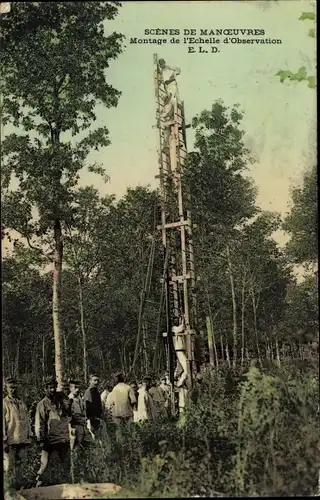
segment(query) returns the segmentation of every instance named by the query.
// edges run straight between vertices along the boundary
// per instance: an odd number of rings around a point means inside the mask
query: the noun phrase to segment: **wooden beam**
[[[162,230],[160,229],[166,228],[164,229],[177,228],[183,226],[188,226],[190,224],[189,221],[182,221],[184,222],[179,221],[179,222],[170,223],[163,225],[165,226],[159,225],[158,224],[157,229]]]
[[[213,334],[211,318],[208,315],[206,318],[206,323],[208,339],[209,357],[211,366],[214,366],[214,357],[213,338]]]

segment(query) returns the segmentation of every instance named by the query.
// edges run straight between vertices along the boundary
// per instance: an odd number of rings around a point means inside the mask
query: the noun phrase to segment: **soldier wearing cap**
[[[166,395],[162,388],[160,386],[160,382],[157,381],[156,378],[152,377],[151,381],[151,385],[149,389],[149,393],[153,400],[157,413],[157,418],[163,419],[167,417],[166,400]]]
[[[71,429],[71,449],[86,448],[90,447],[92,444],[92,438],[89,431],[87,427],[86,416],[86,411],[85,404],[80,394],[80,382],[72,378],[69,383],[70,390],[69,397],[71,404],[71,423],[70,421]]]
[[[92,372],[89,377],[89,386],[84,393],[83,399],[85,406],[85,410],[87,423],[87,427],[90,433],[94,439],[97,437],[101,437],[101,433],[103,426],[103,408],[100,393],[98,389],[100,379],[98,373]]]
[[[155,421],[157,418],[157,410],[152,397],[149,391],[151,386],[152,380],[150,376],[147,375],[143,377],[141,388],[140,386],[139,390],[138,403],[138,408],[136,420],[138,422]]]
[[[31,443],[31,429],[28,410],[24,402],[18,396],[18,386],[15,378],[7,378],[6,383],[7,396],[3,399],[3,430],[4,452],[4,472],[7,477],[8,485],[17,487],[16,483],[17,473],[17,468],[21,466],[21,463],[25,456],[26,449]]]
[[[63,392],[57,392],[57,383],[55,377],[47,377],[45,383],[46,396],[38,403],[35,418],[35,432],[37,440],[42,446],[41,459],[41,464],[38,473],[36,486],[41,486],[42,482],[42,477],[48,466],[49,458],[55,451],[63,464],[69,463],[70,459],[69,429],[69,425],[71,418],[71,402]]]

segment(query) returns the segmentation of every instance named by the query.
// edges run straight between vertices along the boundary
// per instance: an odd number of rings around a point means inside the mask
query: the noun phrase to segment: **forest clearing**
[[[257,162],[254,152],[245,144],[245,109],[214,96],[206,109],[200,108],[186,126],[183,105],[172,93],[160,103],[160,90],[166,91],[172,81],[159,80],[165,69],[178,76],[181,69],[171,69],[163,59],[155,59],[159,140],[160,188],[152,188],[149,177],[144,184],[127,188],[124,195],[102,193],[109,170],[91,158],[94,151],[108,151],[113,124],[101,120],[100,111],[115,108],[124,96],[109,81],[110,66],[125,55],[124,35],[113,31],[114,19],[125,6],[112,2],[55,2],[17,2],[1,19],[1,123],[2,323],[4,398],[15,399],[15,390],[28,411],[30,430],[27,453],[8,495],[13,499],[19,489],[23,498],[169,498],[190,496],[309,496],[319,493],[320,467],[319,412],[318,224],[316,155],[301,174],[301,182],[291,189],[291,204],[286,215],[260,208],[258,201],[259,188],[250,176],[250,167]],[[131,413],[139,411],[139,391],[161,386],[162,379],[169,386],[165,412],[119,426],[113,411],[101,410],[104,432],[98,440],[86,406],[83,412],[95,445],[75,460],[72,448],[69,461],[50,460],[39,474],[40,457],[52,449],[44,449],[39,404],[49,395],[51,384],[70,406],[73,385],[83,397],[95,376],[100,399],[104,390],[111,394],[120,383],[137,389]],[[163,125],[163,109],[171,103],[175,118]],[[298,80],[306,92],[313,92],[310,77],[306,74]],[[170,188],[162,181],[165,162],[170,163]],[[178,329],[181,325],[187,347],[177,348]],[[187,387],[186,404],[181,404],[179,381]],[[186,129],[191,128],[194,138],[186,154]],[[100,181],[99,188],[83,180],[88,173]],[[280,87],[287,76],[280,71],[274,77]],[[282,245],[276,238],[280,230],[288,241]],[[315,20],[310,11],[302,20]],[[172,196],[176,206],[164,201]],[[8,457],[11,445],[4,440]]]

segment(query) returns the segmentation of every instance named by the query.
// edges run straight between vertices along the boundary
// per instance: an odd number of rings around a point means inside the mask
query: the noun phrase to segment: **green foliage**
[[[194,218],[197,226],[194,231],[195,250],[198,276],[197,288],[199,308],[200,328],[205,328],[204,319],[208,314],[212,319],[219,361],[223,361],[227,345],[232,352],[235,330],[238,358],[259,356],[268,347],[275,353],[275,342],[299,338],[298,329],[285,318],[287,284],[292,280],[290,269],[272,234],[279,228],[279,215],[267,212],[259,212],[255,206],[254,185],[241,174],[251,160],[249,153],[242,144],[241,122],[242,116],[237,107],[228,110],[218,101],[211,110],[200,115],[194,123],[197,131],[197,151],[191,152],[190,179]],[[62,304],[62,323],[67,371],[82,377],[82,340],[80,301],[83,309],[83,322],[87,340],[89,366],[99,370],[106,376],[118,369],[128,374],[136,343],[138,327],[138,314],[153,238],[156,242],[150,289],[143,314],[144,337],[139,346],[139,357],[134,377],[155,370],[160,372],[165,369],[163,344],[160,334],[165,328],[165,316],[160,314],[161,276],[163,261],[160,234],[156,228],[160,221],[158,193],[147,188],[130,189],[117,203],[113,196],[101,197],[94,188],[73,189],[72,202],[69,206],[73,219],[64,223],[64,257],[66,268],[62,274],[64,297]],[[35,249],[26,253],[21,285],[25,291],[28,285],[23,280],[30,266],[44,265]],[[51,366],[49,353],[44,358],[40,342],[37,346],[38,359],[44,360],[44,368],[47,372]],[[30,365],[31,353],[25,350],[25,365],[30,370],[40,370]],[[235,295],[235,316],[233,310],[230,280],[230,265]],[[233,140],[233,153],[224,160],[225,152]],[[24,336],[28,336],[29,322],[24,323]],[[7,322],[5,326],[9,335],[11,324]],[[45,309],[49,322],[50,306]],[[14,345],[9,348],[14,358]],[[7,303],[10,308],[11,297],[7,297]],[[50,237],[46,243],[50,250]]]
[[[237,453],[235,459],[235,482],[238,493],[250,495],[259,494],[263,496],[268,495],[274,496],[281,495],[286,491],[287,495],[301,494],[310,495],[315,489],[319,461],[314,462],[313,458],[316,454],[319,447],[319,442],[316,429],[317,425],[316,416],[317,380],[313,377],[307,377],[302,380],[289,378],[287,383],[277,377],[263,376],[256,368],[252,368],[248,373],[245,380],[242,384],[239,405],[238,422]]]
[[[15,5],[10,16],[10,22],[1,31],[1,54],[3,105],[3,124],[10,123],[19,129],[19,134],[12,133],[5,138],[2,145],[3,196],[2,201],[3,223],[6,229],[14,229],[29,241],[33,238],[41,238],[40,245],[48,242],[48,235],[56,219],[68,225],[72,225],[73,215],[72,204],[81,169],[86,166],[88,151],[109,145],[108,131],[106,127],[90,129],[96,118],[96,104],[101,103],[107,107],[116,106],[120,93],[107,83],[105,72],[111,60],[116,58],[121,52],[122,35],[115,33],[106,36],[103,22],[114,19],[119,7],[111,2],[97,2],[92,5],[84,3],[80,10],[77,2],[50,2],[32,3],[20,2]],[[10,182],[14,177],[18,182],[17,188],[13,190]],[[97,166],[90,166],[91,170],[104,174]],[[81,131],[82,135],[71,140],[71,136],[77,136]]]
[[[4,101],[4,109],[12,116],[15,126],[22,123],[25,129],[31,129],[50,139],[50,124],[54,123],[61,132],[69,130],[75,133],[88,128],[95,119],[94,109],[97,101],[101,101],[108,107],[116,105],[119,93],[106,83],[104,71],[108,66],[110,60],[118,56],[121,51],[121,35],[114,33],[106,37],[101,23],[116,16],[118,8],[114,2],[98,2],[92,6],[83,3],[81,10],[77,2],[65,3],[61,2],[53,3],[49,2],[33,3],[19,2],[12,11],[9,24],[1,31],[2,52],[1,57],[4,70],[4,88],[5,92]],[[20,98],[24,106],[30,109],[22,109]],[[37,116],[41,119],[40,123],[34,120]]]
[[[307,276],[301,283],[292,283],[288,289],[285,312],[279,329],[284,336],[287,342],[294,340],[298,341],[302,344],[307,344],[313,342],[317,342],[319,329],[319,315],[318,292],[318,285],[316,277],[312,274],[311,276]],[[289,335],[284,332],[291,332]]]
[[[295,264],[316,264],[318,257],[318,217],[317,213],[318,204],[317,195],[318,191],[316,166],[314,166],[304,173],[302,186],[294,188],[292,192],[292,197],[293,205],[283,224],[283,229],[289,233],[291,238],[287,246],[287,251],[289,256]]]
[[[314,89],[315,87],[315,77],[313,76],[308,76],[305,67],[300,67],[298,71],[295,73],[292,72],[287,70],[281,70],[275,75],[280,77],[280,82],[283,83],[287,78],[291,81],[295,81],[299,82],[304,81],[302,80],[308,81],[308,87]]]
[[[204,318],[208,313],[212,317],[217,338],[222,337],[227,344],[231,343],[230,332],[237,327],[232,313],[231,290],[230,284],[231,274],[234,283],[237,309],[236,316],[240,315],[242,290],[245,283],[247,302],[251,285],[262,277],[261,266],[268,270],[271,259],[281,262],[273,243],[267,241],[277,227],[277,218],[264,213],[257,218],[259,211],[255,205],[255,188],[250,179],[244,177],[243,173],[252,162],[250,151],[245,148],[243,142],[244,133],[241,129],[243,114],[236,105],[229,110],[218,100],[209,111],[202,112],[193,122],[196,132],[195,151],[189,154],[190,180],[193,212],[197,227],[194,232],[195,250],[197,257],[197,271],[200,278],[198,285],[198,296],[200,311],[200,318]],[[252,329],[252,321],[246,316],[246,329]],[[267,260],[258,260],[259,251],[263,252]],[[271,249],[266,253],[263,249],[267,246]]]
[[[48,279],[40,276],[38,271],[26,264],[25,253],[18,250],[13,256],[5,259],[2,264],[2,287],[3,299],[2,322],[2,331],[4,342],[4,367],[6,372],[16,376],[20,373],[33,372],[34,376],[32,382],[37,385],[37,373],[35,369],[38,363],[37,351],[35,345],[41,350],[44,343],[50,365],[50,349],[52,349],[52,336],[50,298],[50,283]]]
[[[197,286],[201,325],[204,329],[203,318],[208,315],[212,317],[216,338],[222,338],[224,344],[235,347],[235,341],[242,350],[244,344],[252,351],[256,351],[258,344],[272,337],[273,331],[280,319],[283,311],[287,283],[290,279],[290,273],[286,267],[282,254],[272,236],[280,226],[279,215],[266,212],[260,213],[255,204],[255,188],[251,180],[243,176],[246,169],[253,161],[249,151],[244,147],[241,126],[243,114],[236,105],[229,110],[218,100],[209,111],[202,112],[193,120],[193,125],[196,129],[196,151],[189,153],[190,181],[194,219],[197,226],[194,232],[195,250],[197,257],[197,272],[200,278]],[[235,300],[235,305],[232,301],[231,277]],[[253,299],[255,308],[259,306],[258,311],[253,311]],[[254,314],[258,316],[256,325]],[[233,330],[234,338],[230,338]]]
[[[100,197],[98,190],[91,187],[81,188],[75,192],[73,203],[73,209],[74,213],[72,225],[67,227],[64,240],[65,248],[65,259],[66,263],[74,272],[79,277],[83,280],[89,278],[92,272],[96,271],[103,257],[103,245],[107,245],[106,238],[109,228],[109,214],[114,201],[114,196]]]
[[[121,93],[108,84],[106,71],[111,61],[121,53],[122,35],[115,33],[105,36],[105,22],[114,18],[118,11],[118,5],[113,2],[84,3],[79,9],[79,2],[35,2],[29,3],[21,2],[14,5],[9,21],[1,31],[1,52],[0,61],[2,70],[1,89],[3,97],[3,123],[18,128],[18,133],[10,133],[3,141],[1,151],[1,163],[3,175],[2,192],[2,221],[7,234],[14,229],[33,248],[37,248],[38,252],[44,251],[49,261],[54,262],[53,299],[52,311],[55,345],[55,372],[60,384],[64,375],[64,350],[60,316],[61,306],[61,273],[63,262],[63,235],[73,226],[78,195],[77,188],[81,169],[89,167],[91,172],[100,173],[106,181],[105,171],[96,165],[88,165],[87,157],[91,150],[108,146],[110,142],[107,127],[91,128],[96,119],[96,108],[99,103],[108,108],[116,106]]]
[[[313,12],[303,12],[300,17],[299,20],[303,20],[301,21],[308,20],[315,21],[316,17],[315,13]]]
[[[281,84],[286,80],[295,81],[297,82],[306,81],[308,82],[308,87],[312,89],[316,88],[315,76],[307,75],[306,68],[301,66],[298,71],[294,73],[288,70],[279,70],[276,74],[280,79]],[[306,20],[315,21],[316,17],[315,12],[303,12],[298,20]],[[308,37],[315,38],[315,29],[311,28],[308,33]]]
[[[309,36],[312,38],[315,38],[315,29],[313,28],[309,30],[308,35]]]
[[[213,105],[211,110],[203,112],[193,119],[192,125],[196,129],[194,151],[189,154],[190,182],[193,208],[195,215],[195,222],[205,228],[211,229],[218,225],[216,229],[220,229],[218,236],[220,237],[224,230],[250,217],[255,213],[254,200],[256,192],[252,182],[241,175],[252,162],[249,150],[244,147],[243,140],[244,131],[240,129],[243,116],[243,112],[239,110],[237,105],[228,110],[221,101],[216,101]]]

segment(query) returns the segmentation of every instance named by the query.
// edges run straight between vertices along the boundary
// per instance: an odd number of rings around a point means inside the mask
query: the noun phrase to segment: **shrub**
[[[113,425],[108,426],[107,435],[102,445],[83,456],[76,464],[75,480],[94,482],[112,482],[122,486],[120,497],[179,497],[195,495],[214,496],[219,495],[240,496],[267,496],[308,495],[316,493],[319,465],[319,437],[317,425],[318,381],[315,375],[303,373],[294,376],[286,369],[274,368],[271,376],[252,366],[244,375],[231,372],[208,371],[191,395],[186,413],[185,425],[179,428],[175,420],[150,424],[135,425],[119,430]],[[28,483],[34,480],[39,460],[39,450],[33,445],[23,472]],[[51,469],[48,473],[48,484],[62,482],[61,467],[57,459],[52,461]]]

